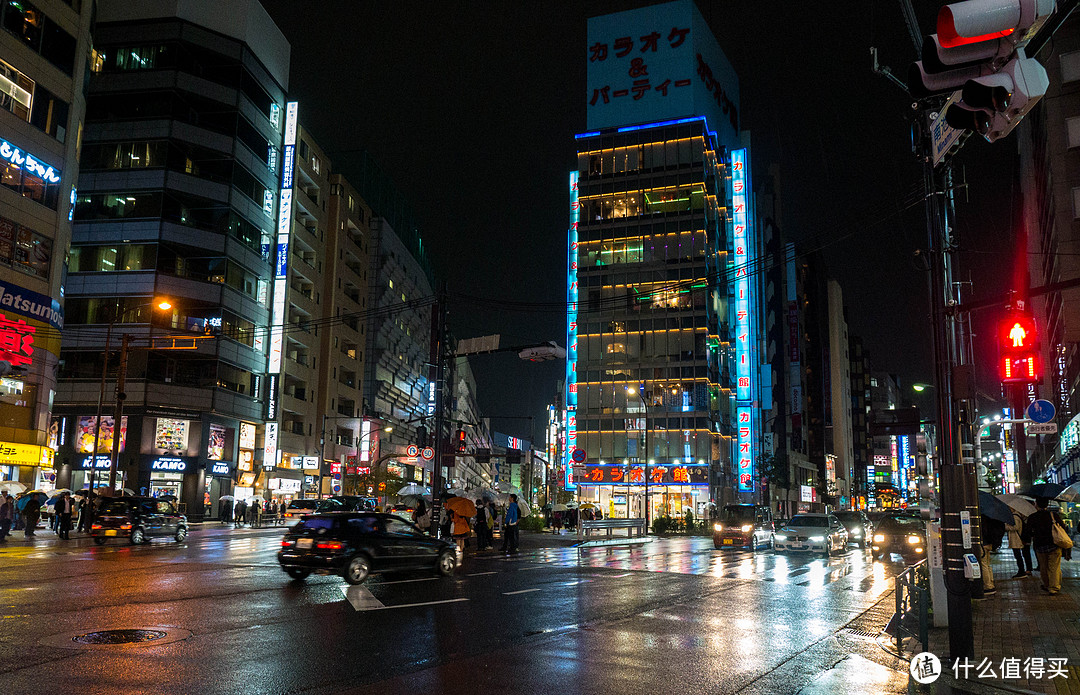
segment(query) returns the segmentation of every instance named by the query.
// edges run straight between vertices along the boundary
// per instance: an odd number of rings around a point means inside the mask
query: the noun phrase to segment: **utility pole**
[[[122,341],[115,393],[115,401],[112,448],[110,460],[109,481],[110,494],[114,491],[122,429],[124,402],[126,398],[125,386],[128,361],[130,334],[124,333],[122,337]]]
[[[446,420],[445,413],[445,374],[447,353],[446,338],[446,323],[447,299],[446,284],[443,280],[433,309],[431,345],[431,359],[433,366],[435,387],[435,418],[433,446],[434,450],[432,480],[432,521],[429,531],[432,536],[438,537],[442,504],[443,480],[442,475],[443,457],[445,450],[445,441],[444,432]]]

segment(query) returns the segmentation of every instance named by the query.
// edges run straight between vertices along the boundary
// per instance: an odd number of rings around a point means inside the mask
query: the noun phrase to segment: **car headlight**
[[[718,531],[722,531],[722,524],[716,523],[718,524],[714,524],[714,530],[720,532]]]
[[[824,536],[812,536],[808,538],[812,542],[822,542],[826,539],[825,538]]]
[[[922,542],[920,537],[916,536],[907,536],[907,542],[912,545],[916,545]]]
[[[740,527],[741,532],[746,533],[752,531],[753,527],[753,526],[749,524],[745,524]]]
[[[774,535],[774,540],[781,541],[785,541],[789,538],[785,535],[779,534],[775,534],[777,535]]]
[[[852,536],[860,536],[861,534],[861,530],[859,529],[855,529],[850,532]]]
[[[876,543],[881,543],[885,541],[885,536],[882,534],[875,534],[872,540]]]

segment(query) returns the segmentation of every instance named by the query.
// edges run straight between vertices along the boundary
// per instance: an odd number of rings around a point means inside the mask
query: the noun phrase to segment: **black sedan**
[[[920,519],[906,516],[885,517],[874,529],[872,548],[873,556],[877,559],[883,559],[894,553],[901,555],[905,560],[910,563],[926,557],[925,522]]]
[[[857,510],[841,511],[833,513],[846,528],[848,532],[848,542],[857,544],[859,548],[865,548],[872,535],[873,526],[865,513]]]
[[[341,575],[349,584],[360,584],[372,573],[417,569],[432,569],[444,576],[452,576],[457,564],[456,547],[451,543],[428,536],[412,524],[394,515],[366,512],[307,515],[286,533],[278,553],[279,563],[289,576],[295,579],[303,579],[313,573]]]

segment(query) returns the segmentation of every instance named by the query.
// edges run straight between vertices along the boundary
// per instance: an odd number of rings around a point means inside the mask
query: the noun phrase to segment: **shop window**
[[[49,278],[53,245],[51,239],[36,232],[24,225],[20,225],[10,220],[0,217],[0,263],[19,271],[45,279]]]
[[[4,61],[0,60],[0,105],[23,120],[29,121],[32,99],[35,85],[34,81]]]

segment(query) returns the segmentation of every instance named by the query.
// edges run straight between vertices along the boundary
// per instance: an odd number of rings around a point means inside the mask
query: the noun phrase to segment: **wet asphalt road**
[[[868,554],[855,548],[833,558],[776,555],[772,551],[714,550],[709,539],[660,539],[643,546],[602,548],[532,547],[511,558],[493,554],[470,555],[452,580],[421,573],[374,576],[361,588],[350,588],[337,576],[313,576],[303,582],[290,582],[274,560],[282,530],[234,531],[211,527],[197,530],[182,545],[159,540],[138,548],[115,541],[101,548],[82,538],[66,544],[11,542],[0,548],[0,691],[215,693],[607,693],[724,693],[903,692],[907,681],[887,669],[841,664],[830,676],[865,680],[839,690],[827,684],[834,664],[858,649],[872,658],[877,644],[844,638],[853,624],[888,592],[901,564],[873,562]],[[96,630],[155,626],[177,642],[117,647],[74,648],[70,636]]]

